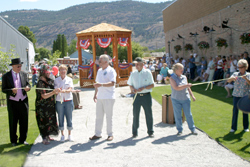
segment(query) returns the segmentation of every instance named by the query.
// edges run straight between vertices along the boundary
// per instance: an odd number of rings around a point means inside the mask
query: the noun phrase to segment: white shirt
[[[99,69],[97,73],[96,80],[97,83],[102,83],[115,82],[116,84],[116,75],[117,77],[116,71],[111,67],[109,66],[105,69],[99,68]],[[114,86],[106,87],[99,87],[98,90],[97,95],[97,99],[115,99],[115,84]]]
[[[231,72],[236,72],[236,68],[237,68],[237,60],[232,60],[230,65],[230,74]],[[234,67],[233,64],[235,65]],[[236,66],[236,67],[235,66]]]
[[[186,64],[186,60],[184,58],[182,61],[182,64],[185,68]]]
[[[55,89],[57,88],[61,88],[63,90],[65,89],[66,90],[71,87],[73,89],[74,89],[73,82],[71,78],[67,76],[64,76],[66,77],[62,80],[61,76],[57,78],[56,78],[54,82],[55,88]],[[73,97],[71,92],[67,93],[59,93],[56,97],[56,101],[61,101],[59,102],[63,101],[62,102],[66,100],[73,100]]]
[[[217,63],[217,69],[221,69],[223,64],[223,60],[221,58]],[[219,66],[220,65],[222,66]]]

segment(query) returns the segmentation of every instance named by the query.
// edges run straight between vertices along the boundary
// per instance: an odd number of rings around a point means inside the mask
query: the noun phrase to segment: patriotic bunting
[[[115,61],[115,57],[117,56],[114,56],[112,60],[113,63]]]
[[[112,38],[97,38],[97,43],[98,43],[100,47],[105,48],[107,48],[110,44],[112,40]]]
[[[132,63],[129,63],[125,64],[120,64],[118,65],[120,69],[127,69],[128,67],[134,65]]]
[[[87,49],[88,48],[90,44],[89,39],[85,40],[80,40],[80,47],[83,49]],[[78,46],[76,42],[76,49],[78,49]]]
[[[119,37],[118,42],[120,45],[121,46],[127,46],[128,44],[128,38],[120,38]]]

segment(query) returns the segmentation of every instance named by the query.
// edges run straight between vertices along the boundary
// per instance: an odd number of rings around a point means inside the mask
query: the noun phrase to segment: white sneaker
[[[69,141],[73,141],[73,139],[71,135],[69,135],[68,138]]]
[[[231,133],[236,131],[233,129],[230,130]]]
[[[249,129],[244,129],[245,132],[249,132]]]
[[[61,136],[61,140],[59,141],[64,142],[65,141],[65,137],[63,136]]]

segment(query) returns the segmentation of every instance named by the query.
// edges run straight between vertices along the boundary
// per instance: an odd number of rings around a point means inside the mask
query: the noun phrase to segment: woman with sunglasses
[[[230,78],[226,81],[229,82],[229,83],[233,81],[234,81],[234,85],[233,96],[233,109],[232,124],[230,132],[235,132],[237,129],[238,110],[238,106],[237,105],[239,100],[243,97],[249,94],[250,86],[250,73],[245,71],[248,69],[248,63],[246,60],[242,59],[241,58],[238,62],[237,67],[238,65],[239,72],[234,72]],[[249,132],[249,121],[248,114],[243,113],[243,127],[245,132]]]

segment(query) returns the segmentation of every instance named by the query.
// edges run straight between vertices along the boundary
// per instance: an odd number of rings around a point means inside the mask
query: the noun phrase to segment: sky
[[[106,2],[117,1],[115,0],[0,0],[3,2],[0,2],[0,12],[8,11],[12,10],[33,9],[51,10],[55,11],[67,8],[68,7],[76,5],[89,3],[92,2]],[[135,0],[137,1],[141,1],[151,3],[158,3],[168,1],[166,0]]]

